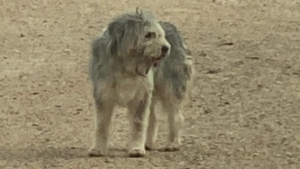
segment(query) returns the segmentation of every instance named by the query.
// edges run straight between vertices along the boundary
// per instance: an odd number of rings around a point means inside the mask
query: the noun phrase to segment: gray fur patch
[[[160,83],[163,85],[170,85],[172,88],[177,99],[181,100],[186,92],[187,88],[187,81],[190,80],[191,76],[190,72],[187,70],[189,70],[188,65],[185,64],[186,54],[187,56],[186,50],[184,47],[182,38],[179,31],[177,29],[172,23],[168,22],[159,22],[164,30],[165,32],[167,41],[170,43],[171,47],[171,51],[169,56],[164,59],[163,60],[155,73],[155,83]],[[158,74],[162,74],[162,76],[158,76]]]
[[[143,99],[139,101],[135,114],[135,117],[138,117],[139,119],[143,119],[145,115],[146,107],[149,101],[148,96],[149,98],[149,94],[147,93],[145,93]]]

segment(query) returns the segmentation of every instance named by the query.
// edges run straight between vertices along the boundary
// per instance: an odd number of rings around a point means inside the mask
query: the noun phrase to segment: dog
[[[129,150],[128,153],[130,157],[143,157],[146,153],[146,149],[153,149],[157,131],[157,117],[155,111],[155,106],[159,100],[168,114],[169,128],[169,142],[166,148],[167,151],[171,151],[178,150],[180,146],[180,132],[183,122],[183,117],[180,111],[182,103],[188,92],[188,87],[191,80],[193,72],[191,56],[187,54],[188,50],[184,45],[180,33],[172,23],[158,21],[152,12],[138,8],[136,8],[136,11],[125,13],[118,16],[111,21],[106,28],[102,30],[102,34],[93,41],[91,51],[90,66],[90,77],[92,82],[95,107],[95,133],[92,146],[88,151],[88,156],[105,156],[108,152],[107,146],[113,111],[115,106],[127,107],[132,131],[128,146]]]

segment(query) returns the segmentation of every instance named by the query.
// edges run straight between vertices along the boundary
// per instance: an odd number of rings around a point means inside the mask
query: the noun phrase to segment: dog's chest
[[[121,106],[126,106],[128,103],[129,102],[135,99],[143,98],[144,94],[147,93],[151,93],[153,90],[153,73],[154,72],[150,71],[147,76],[145,79],[145,77],[135,78],[127,78],[123,77],[119,78],[118,79],[115,85],[115,89],[116,99],[117,103]]]

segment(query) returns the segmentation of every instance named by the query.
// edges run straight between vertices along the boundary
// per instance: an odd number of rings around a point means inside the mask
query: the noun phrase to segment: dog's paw
[[[146,150],[150,151],[155,149],[153,145],[147,144],[146,143],[145,148]]]
[[[149,151],[154,150],[153,146],[150,146],[146,144],[145,147],[146,150]]]
[[[145,156],[146,152],[146,151],[142,149],[136,149],[138,148],[134,149],[133,149],[129,151],[129,156],[134,158],[143,157]]]
[[[179,144],[171,143],[167,145],[164,149],[164,151],[171,152],[175,151],[179,151],[180,149],[180,145]]]
[[[89,149],[88,152],[88,156],[93,157],[95,157],[104,156],[104,152],[102,152],[98,149],[93,147]]]

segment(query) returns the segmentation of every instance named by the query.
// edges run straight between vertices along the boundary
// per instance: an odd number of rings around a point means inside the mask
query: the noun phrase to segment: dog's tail
[[[186,54],[192,56],[191,50],[184,44],[183,45],[183,46],[185,50]]]
[[[184,61],[187,66],[188,70],[188,74],[190,79],[187,82],[187,87],[189,90],[188,89],[187,96],[188,100],[192,99],[191,98],[191,92],[193,91],[191,91],[193,84],[194,80],[194,76],[195,72],[193,64],[193,58],[191,50],[184,44],[183,45],[183,46],[185,50],[186,54],[185,57],[185,61]]]

